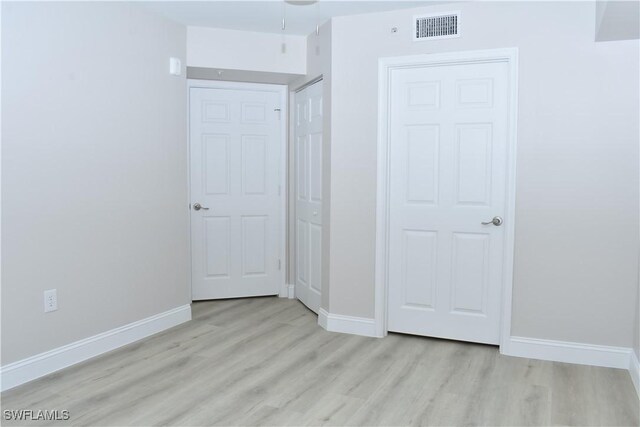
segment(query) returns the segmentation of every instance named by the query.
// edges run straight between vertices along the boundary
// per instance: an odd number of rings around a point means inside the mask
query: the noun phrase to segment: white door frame
[[[375,309],[374,316],[376,335],[380,337],[386,336],[388,332],[387,314],[388,285],[389,183],[389,123],[390,79],[391,71],[395,69],[450,65],[483,63],[506,62],[509,67],[509,93],[508,146],[505,233],[505,242],[503,264],[502,307],[500,326],[500,350],[506,349],[511,335],[511,320],[514,248],[517,134],[518,68],[518,49],[514,48],[498,49],[431,54],[384,58],[379,58],[379,100],[378,108],[379,116],[377,156],[376,254],[375,281]]]
[[[187,101],[188,116],[187,121],[188,132],[187,145],[188,166],[187,170],[188,178],[188,184],[189,210],[191,201],[191,183],[190,130],[190,94],[192,88],[224,89],[229,90],[244,90],[276,92],[280,95],[280,115],[281,145],[279,186],[280,184],[280,240],[279,257],[281,261],[279,272],[279,297],[288,297],[288,288],[286,284],[287,259],[286,255],[287,243],[287,187],[288,131],[288,110],[287,85],[252,83],[209,80],[187,79],[187,88],[188,92]],[[192,268],[191,237],[191,215],[189,215],[189,259],[190,263],[189,272],[190,286],[193,284],[191,272]]]

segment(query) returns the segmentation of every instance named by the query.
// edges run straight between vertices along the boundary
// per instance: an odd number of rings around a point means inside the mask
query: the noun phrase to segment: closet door
[[[321,250],[322,228],[322,105],[322,80],[296,93],[295,98],[295,130],[294,134],[295,152],[295,266],[295,296],[309,308],[317,313],[320,307],[321,291]]]
[[[506,214],[509,97],[509,67],[505,62],[416,67],[394,70],[390,82],[389,156],[390,160],[388,318],[388,331],[492,344],[499,343],[505,236],[503,222],[510,220]]]

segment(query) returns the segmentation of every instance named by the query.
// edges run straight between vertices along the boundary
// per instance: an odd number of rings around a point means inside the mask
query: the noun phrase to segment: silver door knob
[[[483,225],[489,225],[491,224],[495,226],[499,226],[503,224],[503,220],[500,216],[496,216],[490,221],[486,222],[482,222]]]
[[[208,207],[204,207],[199,203],[195,203],[194,205],[193,203],[193,208],[195,211],[204,210],[209,210],[209,208]]]

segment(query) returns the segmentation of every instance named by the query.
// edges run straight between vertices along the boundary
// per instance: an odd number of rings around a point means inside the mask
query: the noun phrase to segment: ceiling
[[[445,2],[429,0],[406,1],[402,0],[321,0],[312,3],[303,1],[287,0],[238,0],[232,1],[215,0],[211,1],[157,1],[139,2],[144,6],[153,10],[168,18],[186,25],[212,27],[248,31],[302,35],[307,35],[314,31],[317,24],[322,24],[332,17],[416,7]],[[286,30],[282,31],[282,23],[283,13],[286,21]]]
[[[630,40],[640,38],[640,21],[638,18],[640,15],[640,3],[636,1],[624,1],[598,0],[596,3],[596,41]]]

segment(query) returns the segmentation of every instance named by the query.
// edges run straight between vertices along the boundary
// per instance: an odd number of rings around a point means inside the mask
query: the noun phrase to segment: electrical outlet
[[[55,289],[50,289],[52,290],[48,290],[44,291],[44,312],[50,312],[55,311],[58,309],[57,298],[57,290]]]

